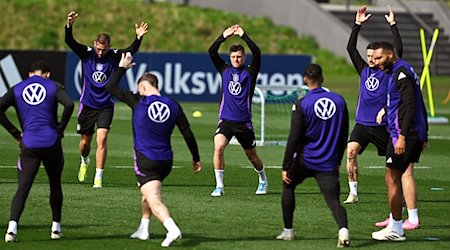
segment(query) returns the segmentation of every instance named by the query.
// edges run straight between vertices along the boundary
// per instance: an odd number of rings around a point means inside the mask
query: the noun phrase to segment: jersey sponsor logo
[[[147,110],[149,118],[154,122],[159,123],[163,123],[169,119],[170,115],[170,109],[168,105],[164,103],[158,101],[154,101],[156,102],[151,103]]]
[[[22,97],[25,102],[30,105],[38,105],[42,103],[45,99],[46,95],[46,90],[44,86],[43,86],[39,83],[32,83],[25,87],[22,93]]]
[[[334,102],[330,99],[325,97],[317,100],[314,105],[314,111],[317,117],[323,120],[327,120],[331,118],[336,112],[336,106]]]
[[[104,73],[100,71],[97,71],[93,73],[92,76],[93,81],[97,83],[103,83],[107,78],[107,77]]]
[[[239,95],[241,93],[242,87],[239,81],[239,75],[237,74],[233,74],[232,76],[233,80],[229,82],[228,86],[228,90],[230,94],[235,95]]]
[[[379,79],[373,76],[373,73],[371,76],[367,78],[365,82],[365,86],[368,91],[374,91],[378,88],[380,84]]]

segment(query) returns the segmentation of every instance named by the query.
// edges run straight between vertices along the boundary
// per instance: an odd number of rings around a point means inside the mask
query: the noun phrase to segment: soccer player
[[[170,138],[175,125],[178,127],[193,157],[192,163],[195,172],[201,171],[202,167],[196,141],[184,112],[179,103],[167,97],[161,95],[158,89],[158,81],[155,75],[146,72],[138,81],[138,94],[123,90],[119,86],[120,78],[125,74],[126,70],[133,66],[131,53],[127,52],[122,54],[119,67],[106,87],[107,91],[128,105],[133,111],[132,120],[134,143],[134,158],[135,162],[134,169],[142,196],[143,219],[137,232],[130,236],[133,238],[148,239],[148,227],[150,216],[154,215],[164,226],[168,231],[165,240],[161,243],[161,247],[167,247],[182,236],[181,231],[170,216],[168,209],[161,201],[161,188],[163,180],[168,176],[172,169],[173,155],[170,142]]]
[[[372,239],[379,240],[404,241],[406,239],[402,225],[402,214],[403,196],[402,189],[403,175],[410,165],[419,161],[422,150],[428,146],[428,128],[427,115],[420,88],[418,77],[410,65],[405,61],[397,57],[392,44],[385,42],[375,44],[373,56],[375,64],[382,70],[389,71],[391,75],[390,76],[388,91],[388,108],[387,113],[388,127],[391,140],[387,147],[386,162],[386,169],[385,182],[387,187],[388,199],[392,218],[387,227],[379,231],[372,233]]]
[[[345,101],[341,95],[322,89],[323,78],[321,66],[311,63],[304,71],[304,80],[310,91],[293,106],[293,110],[291,122],[291,127],[286,147],[281,175],[283,183],[282,200],[282,209],[284,225],[284,230],[275,238],[279,240],[294,240],[293,220],[295,205],[295,187],[309,177],[314,177],[338,226],[338,247],[348,247],[350,242],[346,209],[341,205],[339,200],[340,190],[339,169],[345,149],[349,126],[348,110]]]
[[[38,61],[33,64],[29,73],[29,78],[13,86],[0,100],[0,124],[17,140],[21,150],[18,162],[18,187],[12,202],[10,212],[10,219],[5,237],[5,242],[17,242],[17,229],[20,217],[24,209],[25,203],[36,175],[42,162],[49,179],[50,189],[50,202],[52,213],[51,239],[59,239],[63,237],[61,230],[61,212],[63,201],[63,195],[61,187],[61,178],[64,162],[64,158],[61,143],[61,138],[73,112],[74,106],[73,102],[66,92],[61,84],[50,80],[50,68],[46,62]],[[5,113],[10,106],[15,108],[21,127],[22,132],[10,122]],[[57,112],[59,102],[65,107],[60,121],[58,121]]]
[[[389,142],[389,134],[386,128],[387,120],[383,119],[385,112],[384,108],[387,104],[387,87],[389,78],[385,72],[375,67],[372,55],[373,51],[374,43],[369,44],[367,48],[367,64],[362,58],[356,48],[357,38],[362,23],[366,22],[372,14],[367,14],[367,8],[363,6],[357,10],[354,27],[348,43],[347,49],[354,65],[357,71],[360,75],[360,90],[356,118],[356,123],[347,145],[347,169],[350,192],[343,204],[351,204],[358,203],[359,199],[357,189],[358,172],[357,155],[362,154],[366,147],[371,142],[377,147],[379,156],[384,156]],[[409,230],[420,228],[417,203],[417,195],[415,182],[413,172],[413,164],[410,165],[402,176],[403,191],[408,214],[408,218],[403,224],[403,228]],[[403,47],[402,42],[397,27],[394,14],[390,6],[388,6],[389,11],[389,15],[385,15],[386,21],[390,24],[395,48],[398,56],[402,57]],[[385,227],[389,224],[390,216],[384,220],[374,223],[379,227]]]
[[[100,33],[97,38],[93,43],[93,47],[80,44],[73,38],[72,27],[78,16],[78,12],[72,11],[68,15],[65,30],[65,42],[82,61],[82,73],[83,88],[80,100],[80,104],[78,115],[77,133],[81,134],[80,145],[81,161],[78,175],[78,179],[81,183],[85,181],[88,166],[90,162],[89,158],[95,125],[97,125],[96,171],[94,179],[94,188],[102,188],[102,179],[107,153],[107,139],[114,112],[114,101],[110,94],[105,90],[105,86],[109,81],[119,62],[123,51],[128,51],[133,54],[137,52],[140,46],[143,36],[148,32],[148,24],[143,22],[139,25],[135,24],[136,34],[136,38],[129,48],[122,50],[111,49],[109,34]]]
[[[224,195],[224,172],[225,166],[224,151],[234,135],[243,148],[248,159],[249,159],[259,176],[259,183],[256,192],[257,195],[267,194],[268,180],[264,168],[263,163],[257,153],[255,136],[252,123],[251,105],[257,78],[260,69],[261,61],[261,56],[260,49],[250,38],[239,25],[234,25],[227,28],[214,42],[209,49],[209,53],[213,63],[216,68],[221,75],[222,81],[222,89],[221,100],[219,110],[219,122],[214,137],[214,151],[213,160],[216,183],[216,186],[210,196],[217,197]],[[221,44],[229,37],[235,35],[241,37],[246,43],[253,54],[250,66],[245,65],[246,56],[245,51],[243,46],[239,44],[231,45],[229,52],[229,56],[231,65],[229,65],[219,56],[218,51]]]
[[[377,123],[376,119],[378,112],[386,106],[387,94],[388,77],[386,73],[374,66],[372,55],[373,51],[373,43],[369,44],[366,51],[367,55],[367,62],[364,61],[357,49],[357,37],[363,23],[369,19],[372,14],[368,14],[366,6],[361,6],[356,13],[355,22],[347,46],[347,50],[355,68],[360,76],[360,80],[359,97],[355,121],[355,125],[350,135],[347,146],[347,167],[348,183],[350,191],[348,196],[344,203],[345,204],[359,203],[359,199],[357,190],[358,180],[358,168],[357,155],[362,154],[369,143],[373,143],[377,147],[378,155],[383,156],[386,154],[386,149],[389,139],[389,134],[386,128],[386,120],[382,119],[381,123]],[[403,51],[403,46],[392,9],[388,5],[389,11],[389,15],[385,15],[386,20],[390,25],[393,36],[394,45],[400,58]]]

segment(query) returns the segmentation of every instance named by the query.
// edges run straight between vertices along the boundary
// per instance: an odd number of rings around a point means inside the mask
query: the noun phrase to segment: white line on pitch
[[[387,167],[385,166],[363,166],[363,168],[376,169],[383,169]],[[432,167],[426,166],[414,166],[414,169],[429,169]],[[281,166],[264,166],[264,168],[273,169],[281,169]],[[253,168],[253,166],[241,166],[241,168]]]
[[[130,165],[126,166],[107,166],[104,168],[108,168],[123,169],[133,169],[134,167]],[[173,166],[173,168],[184,168],[184,166]]]

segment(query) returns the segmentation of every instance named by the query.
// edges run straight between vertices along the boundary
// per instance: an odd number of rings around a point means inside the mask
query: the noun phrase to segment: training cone
[[[198,118],[202,117],[202,113],[199,111],[194,111],[192,115],[194,118]]]

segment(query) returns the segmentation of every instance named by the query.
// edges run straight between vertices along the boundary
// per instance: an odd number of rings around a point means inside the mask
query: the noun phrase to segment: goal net
[[[284,146],[286,144],[290,128],[292,111],[292,107],[295,102],[307,93],[308,88],[304,85],[300,86],[266,86],[260,85],[255,88],[252,107],[253,123],[257,145],[261,146],[268,145],[279,145]]]

